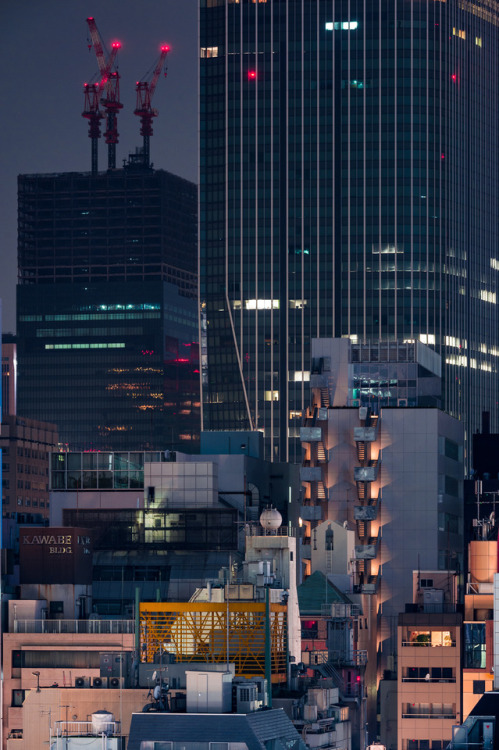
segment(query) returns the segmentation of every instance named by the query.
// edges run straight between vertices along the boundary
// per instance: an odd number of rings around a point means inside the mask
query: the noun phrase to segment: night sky
[[[125,105],[118,118],[120,141],[117,148],[117,166],[142,143],[139,118],[133,115],[135,104],[135,83],[147,73],[158,57],[160,44],[166,42],[171,46],[167,59],[168,77],[160,76],[153,102],[160,114],[153,122],[154,134],[151,139],[151,160],[156,168],[163,168],[197,183],[197,0],[108,0],[104,3],[88,0],[4,0],[2,4],[2,41],[0,46],[2,121],[2,166],[0,188],[1,233],[0,298],[2,302],[2,331],[15,331],[15,290],[17,267],[17,175],[21,173],[48,173],[72,171],[90,171],[90,144],[87,121],[81,117],[84,101],[82,84],[93,79],[98,69],[94,51],[88,49],[86,17],[94,16],[104,42],[109,48],[112,41],[119,40],[122,46],[118,59],[119,64],[121,101]],[[99,147],[99,170],[107,166],[107,148],[101,136]]]

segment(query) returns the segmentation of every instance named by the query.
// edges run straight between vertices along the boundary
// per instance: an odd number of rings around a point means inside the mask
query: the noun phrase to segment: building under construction
[[[17,307],[19,412],[27,417],[57,423],[61,442],[76,450],[141,450],[175,448],[190,452],[198,447],[200,414],[197,291],[197,192],[195,184],[163,170],[153,170],[149,160],[149,140],[156,111],[151,108],[152,96],[168,50],[164,44],[151,78],[137,83],[137,108],[144,144],[120,169],[116,169],[117,115],[119,109],[119,76],[113,66],[120,43],[113,43],[111,55],[105,55],[92,18],[88,21],[100,69],[100,83],[86,85],[84,116],[89,119],[92,144],[91,172],[79,173],[19,175],[18,183],[18,284]],[[98,172],[96,154],[101,120],[106,119],[105,140],[109,148],[107,170]]]

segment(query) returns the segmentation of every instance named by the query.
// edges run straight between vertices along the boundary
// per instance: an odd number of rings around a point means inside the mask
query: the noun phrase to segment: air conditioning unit
[[[79,676],[75,678],[75,687],[78,688],[89,688],[90,686],[91,678],[88,676]]]
[[[237,713],[248,713],[256,711],[261,707],[258,701],[257,685],[254,682],[246,681],[243,683],[236,683],[236,699]]]
[[[116,689],[123,688],[124,686],[124,677],[109,677],[108,680],[108,687],[112,689]]]
[[[95,688],[108,688],[108,677],[104,677],[98,676],[100,677],[94,677],[92,680],[92,687]]]

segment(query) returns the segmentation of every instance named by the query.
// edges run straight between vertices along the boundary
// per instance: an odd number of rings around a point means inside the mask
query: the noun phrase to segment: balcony
[[[322,520],[322,510],[321,506],[301,506],[300,511],[300,516],[303,520],[308,521],[318,521]]]
[[[402,719],[437,719],[456,720],[456,713],[454,712],[452,713],[419,713],[421,714],[413,713],[402,713]]]
[[[304,482],[316,481],[320,481],[322,478],[322,471],[321,467],[300,466],[300,480]]]
[[[370,560],[376,558],[378,541],[377,537],[371,537],[368,544],[360,545],[355,545],[355,560]]]
[[[354,519],[357,521],[372,521],[376,519],[377,515],[377,507],[373,505],[369,505],[367,506],[354,506]]]
[[[341,650],[330,650],[330,661],[336,666],[345,666],[362,667],[367,665],[367,650],[356,650],[354,649],[348,652]]]
[[[323,437],[323,432],[321,427],[300,427],[300,442],[317,442],[322,441]]]
[[[134,634],[135,630],[135,622],[132,620],[100,620],[96,619],[86,620],[53,620],[43,619],[41,620],[14,620],[14,627],[13,632],[27,634],[31,633],[62,634]]]
[[[416,683],[456,683],[456,678],[454,677],[449,678],[417,677],[402,677],[402,682],[407,683],[405,682]]]
[[[376,440],[376,427],[372,426],[367,427],[354,427],[354,442],[372,442]]]
[[[357,482],[372,482],[376,481],[378,472],[378,466],[373,464],[372,466],[360,467],[354,467],[354,480]]]
[[[405,647],[419,648],[423,647],[440,647],[444,648],[449,647],[456,647],[456,640],[450,640],[443,643],[434,644],[428,640],[423,640],[419,641],[402,641],[402,646]]]

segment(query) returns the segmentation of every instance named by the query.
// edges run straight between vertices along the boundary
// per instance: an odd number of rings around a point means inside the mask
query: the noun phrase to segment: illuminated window
[[[302,309],[307,306],[308,302],[307,300],[289,300],[289,305],[290,309]]]
[[[201,58],[213,58],[218,57],[218,48],[217,46],[215,47],[201,47],[200,54]]]
[[[265,401],[278,401],[279,399],[279,391],[276,390],[272,391],[267,390],[266,392],[265,390]]]
[[[377,254],[385,255],[390,254],[403,254],[404,250],[403,245],[388,244],[384,245],[374,244],[372,248],[372,253],[376,255]]]
[[[456,29],[454,26],[453,31],[453,35],[464,40],[466,39],[466,31],[461,29]]]
[[[261,299],[250,299],[245,301],[245,310],[253,310],[257,309],[260,310],[279,309],[279,300]]]
[[[496,294],[497,293],[486,290],[480,290],[480,299],[487,302],[494,304],[496,304]]]
[[[490,266],[495,270],[499,270],[499,260],[494,258],[491,258],[490,261]]]
[[[73,344],[46,344],[44,348],[47,350],[74,349],[100,349],[121,348],[125,348],[125,343],[79,343]]]
[[[480,47],[482,47],[482,41],[481,37],[475,37],[475,44]]]
[[[433,334],[420,334],[419,336],[419,340],[424,344],[431,345],[435,345],[435,335]]]
[[[446,346],[448,346],[460,349],[467,349],[467,340],[461,340],[458,338],[451,336],[446,336],[444,340]]]
[[[295,371],[292,375],[292,381],[297,382],[309,382],[310,380],[310,371]]]
[[[326,30],[330,31],[335,30],[354,30],[358,28],[358,21],[345,21],[343,22],[326,22],[325,26]]]

